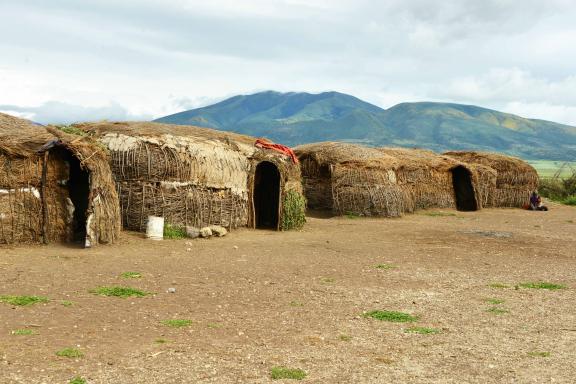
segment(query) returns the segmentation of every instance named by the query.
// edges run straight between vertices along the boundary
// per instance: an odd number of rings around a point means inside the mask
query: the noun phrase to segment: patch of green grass
[[[436,334],[440,333],[440,330],[434,328],[420,327],[411,327],[406,329],[405,328],[405,333],[427,334]]]
[[[298,369],[294,369],[283,367],[273,367],[270,372],[270,376],[273,380],[286,379],[301,380],[305,378],[307,374],[304,370]]]
[[[290,306],[295,307],[303,307],[304,305],[303,303],[296,301],[291,301],[290,304]]]
[[[501,283],[493,283],[489,284],[489,287],[494,288],[510,288],[510,285],[505,284]]]
[[[338,336],[340,337],[338,338],[342,341],[343,341],[347,342],[352,340],[352,337],[348,335],[342,334]]]
[[[148,292],[145,292],[135,288],[118,286],[107,287],[99,287],[95,289],[88,291],[91,293],[102,296],[116,297],[120,297],[124,298],[129,297],[143,297],[149,294]]]
[[[222,328],[222,325],[218,323],[208,323],[207,326],[208,328],[213,329],[217,329]]]
[[[61,125],[57,125],[56,128],[63,132],[74,135],[81,136],[86,136],[87,134],[86,132],[78,128],[73,126]]]
[[[486,303],[487,302],[491,304],[496,305],[502,304],[506,301],[505,300],[493,298],[488,298],[490,299],[486,299]]]
[[[388,264],[379,264],[374,267],[377,269],[385,269],[383,270],[394,269],[398,267],[396,265]]]
[[[335,281],[335,279],[330,277],[324,277],[319,280],[323,283],[324,283],[328,284],[336,282]]]
[[[423,212],[422,215],[433,217],[452,217],[457,216],[456,214],[451,212],[434,211],[432,212]]]
[[[164,230],[163,235],[165,239],[182,239],[187,237],[186,229],[184,228],[185,227],[175,226],[171,224],[167,224],[164,226]]]
[[[359,214],[352,212],[346,212],[343,216],[349,219],[357,219],[361,217]]]
[[[84,354],[79,350],[75,348],[66,348],[56,352],[56,355],[60,357],[75,358],[79,358],[84,356]]]
[[[509,313],[509,311],[505,309],[496,307],[491,307],[486,311],[495,314],[499,314],[497,315]]]
[[[19,306],[23,306],[32,305],[38,303],[46,303],[49,301],[46,297],[36,296],[0,296],[0,302],[13,305]]]
[[[156,339],[154,342],[158,344],[163,344],[168,342],[168,340],[161,338],[160,339]]]
[[[60,301],[60,304],[66,307],[69,307],[73,305],[73,302],[67,300],[64,300]]]
[[[12,335],[33,335],[36,333],[32,330],[28,329],[18,329],[11,332]]]
[[[528,355],[532,357],[548,357],[552,354],[550,352],[546,352],[532,351],[534,352],[529,352]]]
[[[563,204],[572,206],[576,206],[576,196],[570,196],[562,201]]]
[[[133,279],[137,279],[142,277],[142,274],[138,272],[125,272],[120,275],[123,278]]]
[[[524,283],[521,283],[517,285],[522,288],[535,289],[557,290],[566,288],[565,285],[549,283],[545,282],[528,282]]]
[[[69,384],[86,384],[87,382],[86,380],[79,376],[78,376],[70,380]]]
[[[192,325],[193,322],[191,320],[183,319],[172,319],[168,320],[165,320],[161,322],[163,325],[176,328],[184,327]]]
[[[393,311],[388,311],[374,310],[364,314],[364,317],[368,317],[376,319],[381,321],[396,322],[412,322],[416,321],[419,317],[405,313]]]

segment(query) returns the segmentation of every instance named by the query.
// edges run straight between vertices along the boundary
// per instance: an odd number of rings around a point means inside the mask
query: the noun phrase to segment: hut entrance
[[[452,169],[452,177],[455,197],[457,210],[462,211],[475,211],[478,209],[470,172],[464,166],[458,166]]]
[[[73,215],[69,230],[72,234],[71,239],[74,241],[84,242],[87,235],[87,213],[89,206],[90,182],[90,176],[89,172],[81,167],[80,160],[72,153],[67,149],[60,147],[51,151],[51,153],[56,152],[56,157],[63,160],[67,166],[67,171],[62,176],[68,179],[59,181],[68,191],[68,196],[73,206]]]
[[[263,228],[278,229],[279,223],[280,178],[280,173],[277,167],[269,162],[265,161],[258,164],[255,171],[253,200],[255,224],[255,228]]]

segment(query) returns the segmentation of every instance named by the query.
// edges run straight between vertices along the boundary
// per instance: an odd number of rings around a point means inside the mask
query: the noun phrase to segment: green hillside
[[[268,138],[274,141],[290,145],[329,140],[357,142],[378,146],[398,146],[428,148],[438,151],[453,149],[470,149],[502,152],[530,159],[576,160],[576,128],[547,121],[529,119],[475,106],[444,103],[403,103],[386,110],[349,95],[333,92],[317,94],[301,93],[281,93],[270,91],[250,95],[236,96],[213,105],[183,112],[161,118],[155,121],[176,124],[202,126]]]

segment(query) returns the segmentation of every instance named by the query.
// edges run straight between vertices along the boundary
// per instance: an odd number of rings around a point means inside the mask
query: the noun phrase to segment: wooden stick
[[[42,171],[41,188],[42,210],[43,224],[42,222],[43,242],[44,244],[48,244],[48,214],[46,196],[46,188],[47,190],[46,182],[47,176],[48,160],[49,152],[45,150],[44,154]]]

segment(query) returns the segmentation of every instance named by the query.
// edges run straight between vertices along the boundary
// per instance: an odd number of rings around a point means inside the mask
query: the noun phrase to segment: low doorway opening
[[[271,162],[264,161],[258,164],[255,171],[253,200],[255,224],[255,228],[278,229],[279,225],[280,191],[280,173],[277,167]]]
[[[463,166],[456,166],[452,171],[452,178],[457,211],[475,211],[478,209],[473,186],[471,172]]]

